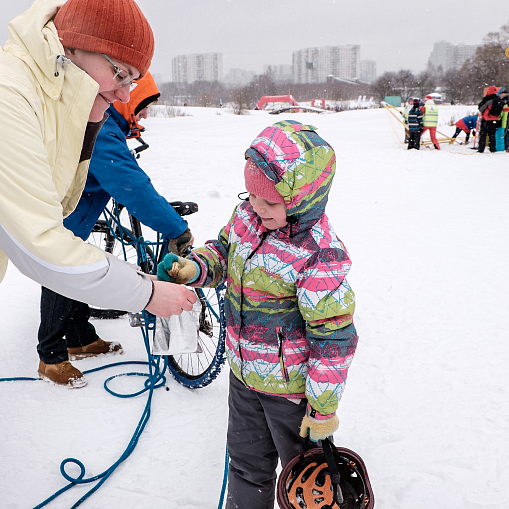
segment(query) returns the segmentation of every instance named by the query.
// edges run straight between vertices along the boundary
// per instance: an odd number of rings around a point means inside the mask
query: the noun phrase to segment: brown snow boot
[[[82,372],[75,368],[68,360],[57,364],[46,364],[41,361],[40,360],[38,372],[41,378],[47,381],[60,385],[66,386],[70,388],[80,388],[86,386],[87,382]]]
[[[82,359],[88,357],[95,356],[103,354],[114,353],[122,354],[123,352],[122,346],[117,342],[107,342],[99,338],[96,341],[88,345],[81,347],[72,348],[68,348],[68,352],[70,360],[77,360]]]

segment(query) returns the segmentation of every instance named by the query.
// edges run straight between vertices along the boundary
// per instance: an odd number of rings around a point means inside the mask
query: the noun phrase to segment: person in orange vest
[[[425,103],[421,110],[423,114],[423,130],[422,134],[428,130],[430,131],[430,137],[435,149],[440,150],[440,146],[436,138],[436,131],[438,123],[438,107],[435,103],[431,95],[427,95]]]

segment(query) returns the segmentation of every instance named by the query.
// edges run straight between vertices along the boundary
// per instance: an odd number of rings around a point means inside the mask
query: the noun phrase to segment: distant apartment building
[[[180,55],[172,59],[172,81],[178,83],[192,83],[196,81],[223,81],[223,57],[222,53],[204,53],[198,54]]]
[[[434,47],[429,59],[429,63],[436,67],[441,67],[445,72],[451,69],[459,69],[465,61],[474,55],[477,45],[470,45],[462,44],[454,45],[445,41],[440,41],[435,43],[434,42]]]
[[[263,73],[265,74],[269,71],[273,81],[277,84],[288,83],[293,83],[293,66],[290,64],[281,64],[279,65],[263,65]]]
[[[361,60],[360,63],[360,80],[369,83],[374,83],[376,80],[376,62],[372,60]]]
[[[347,45],[345,46],[333,46],[309,48],[304,49],[294,52],[292,56],[294,83],[321,83],[327,81],[327,76],[332,75],[338,78],[353,80],[360,78],[360,45]]]
[[[248,85],[252,81],[255,76],[255,71],[247,71],[243,69],[235,68],[231,68],[229,72],[224,77],[224,81],[228,86],[235,87],[242,87]]]

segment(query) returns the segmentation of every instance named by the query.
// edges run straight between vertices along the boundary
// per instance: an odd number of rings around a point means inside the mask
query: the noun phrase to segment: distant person
[[[412,108],[408,114],[408,123],[409,139],[407,149],[420,149],[421,140],[420,139],[423,128],[423,116],[418,99],[414,99]]]
[[[427,95],[426,100],[424,104],[421,108],[423,115],[423,129],[422,134],[428,130],[430,131],[430,137],[433,145],[435,149],[440,150],[440,146],[437,140],[436,136],[436,132],[438,124],[438,107],[435,103],[431,95]]]
[[[503,104],[501,99],[497,94],[497,87],[491,85],[487,90],[485,96],[478,105],[479,111],[482,117],[479,133],[479,139],[478,152],[483,154],[486,144],[486,136],[489,140],[489,149],[491,153],[496,152],[496,131],[499,126],[500,117],[503,110]]]
[[[103,307],[136,312],[145,309],[156,315],[167,316],[191,309],[196,299],[192,292],[139,273],[135,268],[76,237],[63,225],[63,221],[76,207],[84,187],[95,139],[105,119],[105,111],[116,101],[127,102],[132,87],[148,70],[155,49],[151,27],[134,0],[112,0],[105,2],[92,0],[36,0],[28,10],[11,21],[8,28],[9,38],[0,52],[0,98],[2,117],[0,124],[0,279],[4,275],[9,258],[25,276],[69,298]]]
[[[409,141],[410,136],[409,134],[408,121],[408,117],[409,111],[413,108],[414,104],[414,100],[411,96],[407,102],[404,109],[403,116],[403,122],[405,131],[404,142],[406,145]]]
[[[144,128],[137,123],[143,118],[147,118],[147,109],[160,95],[151,74],[147,72],[146,76],[137,81],[137,86],[131,93],[129,102],[110,106],[107,111],[109,116],[98,133],[91,160],[86,184],[80,200],[74,212],[64,220],[64,226],[74,233],[76,237],[86,240],[111,197],[126,207],[128,211],[144,224],[168,239],[176,239],[172,244],[181,244],[181,250],[176,254],[184,254],[191,242],[192,236],[187,223],[153,186],[149,177],[141,168],[126,142],[126,137],[139,135]],[[122,347],[119,343],[106,341],[100,338],[90,320],[90,309],[88,304],[70,299],[43,286],[41,296],[41,321],[38,333],[39,374],[43,379],[73,388],[86,386],[86,380],[82,372],[68,361],[110,353],[122,353]]]
[[[501,126],[504,130],[504,147],[506,152],[509,152],[509,124],[508,120],[509,114],[509,98],[507,89],[504,87],[502,92],[499,94],[502,101],[503,107],[502,113],[500,119]]]
[[[169,254],[158,267],[158,276],[199,287],[214,286],[226,281],[225,312],[227,325],[226,350],[230,368],[229,414],[227,440],[229,456],[227,509],[268,509],[273,508],[278,458],[283,466],[292,458],[335,432],[340,424],[336,412],[345,387],[349,367],[353,359],[358,339],[353,321],[354,295],[346,279],[351,263],[347,250],[334,231],[325,210],[336,165],[335,151],[313,128],[294,121],[281,121],[264,129],[245,152],[244,178],[249,198],[237,205],[230,220],[216,239],[195,250],[184,259]]]
[[[455,123],[456,130],[452,137],[454,139],[462,132],[466,132],[465,144],[468,144],[469,138],[471,133],[475,137],[475,131],[477,127],[478,115],[471,115],[462,118]]]

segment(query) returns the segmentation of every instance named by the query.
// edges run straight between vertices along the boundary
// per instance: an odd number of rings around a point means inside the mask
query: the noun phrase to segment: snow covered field
[[[198,245],[215,236],[229,217],[243,188],[243,152],[263,127],[288,117],[314,125],[337,152],[337,171],[327,210],[336,231],[349,250],[353,263],[349,281],[357,295],[356,325],[361,339],[338,413],[341,422],[335,444],[355,450],[364,458],[374,488],[377,509],[509,508],[509,392],[508,345],[509,155],[504,152],[479,154],[463,146],[443,146],[443,150],[407,151],[393,136],[384,110],[362,110],[331,114],[287,114],[275,116],[259,111],[237,117],[227,110],[188,108],[184,118],[147,118],[144,138],[151,146],[139,160],[159,191],[170,200],[197,201],[201,211],[188,219]],[[58,470],[63,459],[72,457],[84,462],[87,477],[101,473],[117,460],[128,444],[145,406],[146,395],[128,399],[114,398],[103,389],[103,380],[114,374],[140,370],[127,365],[89,374],[87,388],[72,391],[36,380],[0,383],[0,508],[33,508],[67,483]],[[216,381],[204,389],[192,391],[167,378],[168,391],[160,389],[154,392],[151,417],[134,453],[83,506],[92,509],[216,509],[223,476],[227,412],[227,367]],[[38,357],[36,352],[40,287],[10,267],[0,290],[3,321],[0,336],[0,377],[37,376]],[[82,371],[115,361],[147,359],[139,329],[130,329],[127,319],[94,322],[101,337],[122,342],[125,355],[76,361]],[[91,485],[72,488],[47,507],[69,509]],[[144,383],[141,377],[116,378],[111,387],[122,392],[134,392]],[[441,107],[441,122],[464,115],[474,107]],[[452,135],[454,127],[441,125],[438,130]],[[78,475],[78,468],[70,465],[67,472]]]

